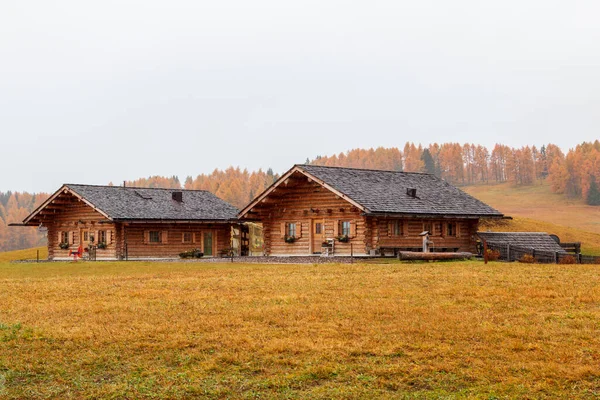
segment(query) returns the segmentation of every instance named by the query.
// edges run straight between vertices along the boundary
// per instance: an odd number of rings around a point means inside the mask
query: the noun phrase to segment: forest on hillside
[[[432,144],[426,147],[407,142],[403,148],[356,149],[330,156],[319,156],[306,162],[318,165],[391,170],[411,172],[422,172],[434,174],[456,185],[467,185],[509,182],[515,185],[529,185],[547,179],[554,192],[585,200],[589,205],[600,205],[600,141],[578,144],[566,154],[555,144],[514,148],[497,143],[491,150],[481,145],[452,143]],[[240,209],[275,181],[279,177],[271,169],[250,172],[245,169],[231,167],[224,170],[215,169],[211,174],[202,174],[195,177],[188,176],[182,184],[177,176],[168,177],[154,176],[125,182],[127,186],[195,189],[207,190]],[[45,243],[43,235],[36,228],[8,227],[10,222],[20,222],[50,195],[43,193],[34,194],[10,192],[0,192],[0,251],[4,251],[34,247]]]

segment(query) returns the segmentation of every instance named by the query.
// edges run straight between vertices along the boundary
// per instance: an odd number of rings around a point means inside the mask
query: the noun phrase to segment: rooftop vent
[[[416,198],[417,189],[415,188],[407,188],[407,195],[411,197]]]
[[[183,202],[183,193],[180,191],[174,191],[176,192],[172,192],[172,199],[178,202]]]

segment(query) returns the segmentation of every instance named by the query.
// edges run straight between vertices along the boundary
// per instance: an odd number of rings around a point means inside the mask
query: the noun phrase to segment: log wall
[[[219,256],[220,252],[230,247],[231,233],[231,224],[212,224],[208,225],[202,224],[150,223],[130,223],[124,225],[119,240],[126,246],[128,259],[152,258],[179,257],[179,253],[191,250],[197,248],[201,250],[206,254],[203,238],[205,233],[211,232],[213,236],[213,257]],[[150,243],[148,235],[150,231],[154,231],[161,232],[161,243]],[[192,243],[183,243],[183,233],[190,233],[192,236]]]
[[[371,244],[372,248],[388,247],[407,248],[422,248],[422,238],[418,235],[425,230],[431,228],[429,240],[433,242],[433,249],[457,249],[462,252],[476,252],[476,244],[474,236],[477,231],[478,220],[474,219],[447,218],[439,219],[401,219],[369,217],[368,224],[374,233],[371,239]],[[403,226],[403,231],[401,235],[393,235],[390,224],[398,220]],[[447,228],[447,223],[455,223],[457,229],[455,234],[449,235]]]
[[[264,245],[264,252],[268,255],[307,255],[322,251],[319,245],[323,240],[313,240],[312,220],[323,223],[324,232],[321,236],[325,239],[341,235],[340,229],[335,227],[342,221],[351,221],[351,233],[349,243],[335,242],[335,255],[350,254],[352,244],[354,254],[365,254],[365,218],[360,215],[361,211],[328,190],[313,182],[309,182],[307,178],[301,178],[301,183],[296,182],[290,187],[283,187],[277,190],[284,194],[280,196],[274,196],[256,208],[258,219],[263,223]],[[286,243],[282,228],[287,223],[294,223],[298,225],[295,243]]]
[[[81,201],[74,201],[57,209],[52,214],[52,218],[48,218],[44,225],[48,227],[47,235],[49,259],[54,260],[69,259],[69,251],[76,251],[80,245],[81,241],[81,229],[88,230],[98,238],[98,231],[103,230],[107,232],[107,238],[113,239],[108,241],[108,245],[106,249],[97,251],[97,257],[100,258],[112,259],[116,258],[116,244],[114,240],[115,230],[115,224],[111,222],[102,215]],[[67,232],[69,240],[69,249],[61,249],[59,246],[61,242],[61,232]]]

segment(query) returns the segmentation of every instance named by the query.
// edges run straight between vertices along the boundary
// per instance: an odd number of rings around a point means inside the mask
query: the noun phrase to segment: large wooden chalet
[[[197,248],[207,256],[214,256],[230,246],[232,226],[237,226],[237,209],[209,192],[192,190],[136,188],[132,187],[100,186],[65,184],[23,221],[23,225],[47,227],[49,258],[54,260],[67,259],[70,253],[80,248],[87,249],[91,246],[96,249],[96,259],[128,259],[176,257],[181,252]]]
[[[475,251],[478,222],[481,217],[502,218],[503,214],[439,178],[429,174],[304,165],[295,165],[239,213],[240,220],[261,222],[263,226],[265,255],[310,255],[326,251],[338,255],[357,255],[392,254],[400,250],[421,250],[423,241],[419,235],[425,231],[429,231],[433,251]]]

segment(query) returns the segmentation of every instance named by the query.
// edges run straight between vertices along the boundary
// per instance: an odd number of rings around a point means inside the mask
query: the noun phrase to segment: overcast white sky
[[[2,0],[0,4],[0,190],[55,191],[63,182],[101,184],[154,175],[194,176],[231,165],[253,169],[272,167],[278,173],[306,159],[359,147],[402,146],[407,140],[425,144],[432,142],[473,142],[492,147],[495,142],[516,146],[554,142],[566,150],[581,142],[597,139],[600,125],[600,2],[571,0],[433,1],[267,1],[57,1]]]

